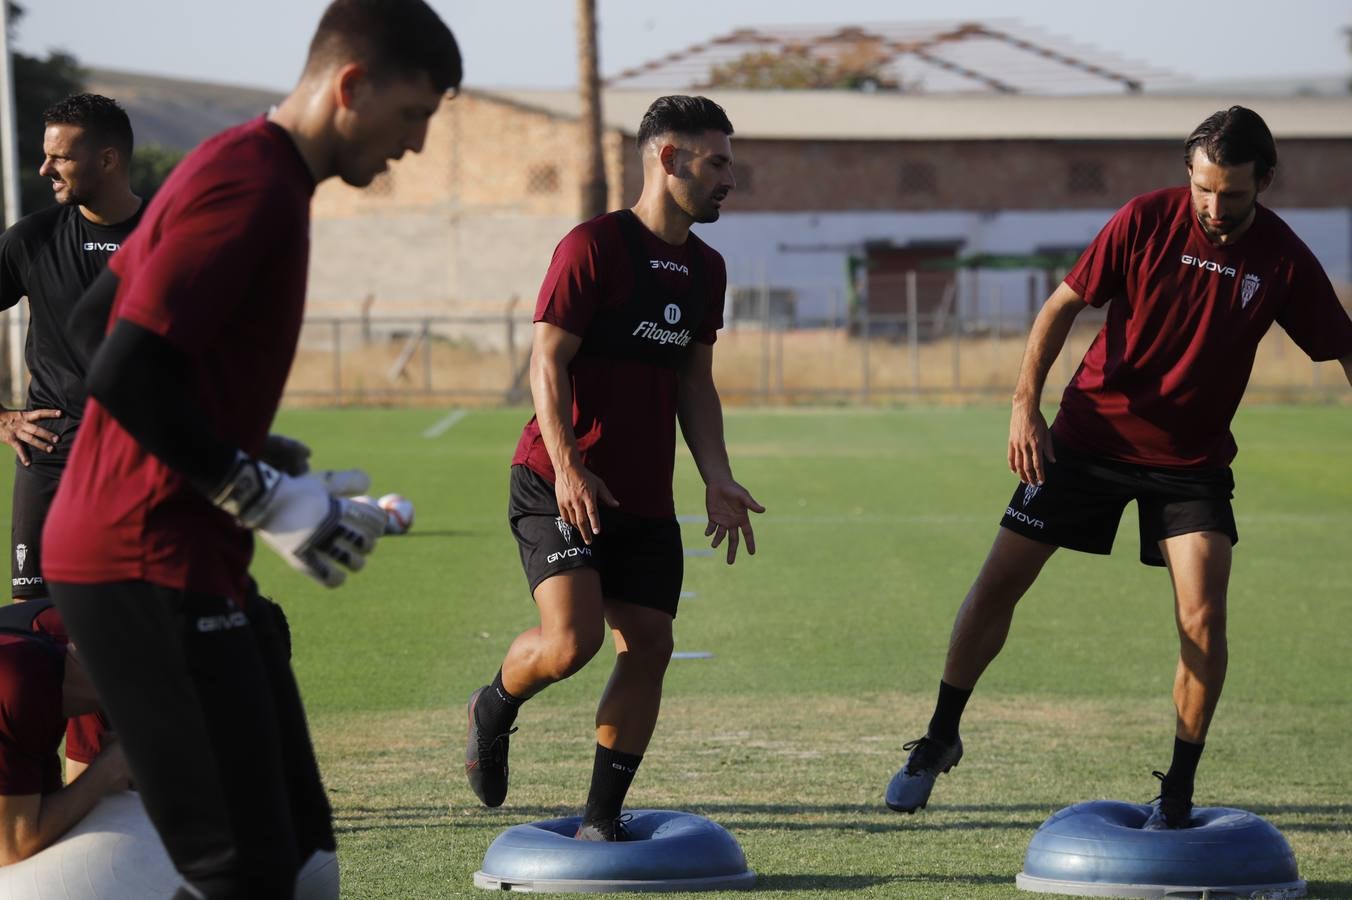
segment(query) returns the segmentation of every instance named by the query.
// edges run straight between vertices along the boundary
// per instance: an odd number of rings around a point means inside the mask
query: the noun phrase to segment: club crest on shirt
[[[17,565],[19,570],[22,571],[27,557],[28,548],[26,544],[21,543],[16,546],[15,551]]]
[[[1242,280],[1241,293],[1241,308],[1245,308],[1255,295],[1260,285],[1260,277],[1254,274],[1245,274]]]

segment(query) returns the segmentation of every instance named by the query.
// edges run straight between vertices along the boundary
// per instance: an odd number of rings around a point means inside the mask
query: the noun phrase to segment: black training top
[[[27,407],[59,409],[64,415],[61,419],[44,420],[40,425],[64,437],[57,444],[56,453],[68,452],[73,441],[64,439],[78,424],[86,400],[85,365],[75,348],[86,342],[97,343],[107,323],[96,323],[101,334],[89,336],[71,334],[67,327],[70,314],[79,299],[142,217],[140,210],[128,220],[107,227],[88,221],[76,205],[57,205],[25,217],[0,235],[0,309],[8,309],[25,296],[29,297],[30,321],[24,356],[31,376]]]

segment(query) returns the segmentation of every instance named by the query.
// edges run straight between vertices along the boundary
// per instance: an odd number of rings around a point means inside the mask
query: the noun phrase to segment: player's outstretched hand
[[[1017,475],[1025,485],[1042,485],[1045,479],[1044,459],[1055,462],[1055,457],[1046,420],[1037,406],[1016,401],[1012,409],[1008,450],[1008,462],[1011,472]]]
[[[560,514],[564,522],[578,529],[584,543],[591,544],[595,535],[601,533],[600,503],[613,507],[620,505],[602,479],[581,465],[573,467],[562,467],[556,473],[555,491]]]
[[[706,507],[708,518],[705,536],[713,536],[711,546],[716,549],[727,538],[728,543],[726,560],[729,565],[734,564],[740,540],[744,538],[748,554],[754,555],[756,551],[754,535],[748,512],[764,513],[765,509],[739,484],[731,480],[710,482],[706,487]]]
[[[51,453],[58,439],[57,435],[36,424],[39,420],[61,417],[62,412],[55,409],[35,409],[33,410],[7,410],[0,413],[0,440],[14,448],[16,455],[23,466],[30,466],[30,461],[26,445]]]
[[[243,526],[256,530],[265,543],[297,570],[332,588],[342,584],[347,574],[343,570],[359,571],[386,525],[386,512],[373,506],[335,496],[335,489],[360,493],[369,490],[369,478],[358,469],[290,477],[261,462],[240,454],[230,477],[211,497],[216,506],[234,515]]]
[[[301,441],[279,434],[269,434],[259,455],[260,459],[287,475],[296,476],[306,474],[309,470],[310,448]]]

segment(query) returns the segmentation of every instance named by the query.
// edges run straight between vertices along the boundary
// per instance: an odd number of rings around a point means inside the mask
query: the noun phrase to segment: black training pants
[[[138,582],[120,582],[96,585],[50,584],[48,588],[126,753],[135,786],[176,868],[195,890],[211,900],[292,898],[299,864],[317,849],[334,850],[330,809],[313,754],[300,698],[274,617],[256,595],[249,598],[243,611],[226,599]],[[181,889],[176,898],[193,896]]]

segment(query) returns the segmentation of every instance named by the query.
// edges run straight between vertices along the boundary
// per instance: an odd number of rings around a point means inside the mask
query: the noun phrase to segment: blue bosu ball
[[[1016,886],[1034,892],[1095,896],[1155,898],[1174,896],[1251,897],[1287,898],[1304,896],[1306,883],[1299,878],[1295,857],[1288,843],[1275,827],[1250,811],[1222,807],[1198,807],[1193,809],[1191,828],[1146,830],[1141,827],[1151,813],[1151,806],[1107,800],[1082,802],[1058,811],[1043,823],[1031,839]]]
[[[474,885],[485,889],[545,892],[680,891],[744,888],[754,885],[755,873],[748,870],[742,849],[732,835],[711,820],[697,815],[667,810],[632,810],[627,825],[631,840],[611,843],[574,840],[580,817],[568,817],[514,826],[501,833],[488,848],[480,871],[474,874]]]

